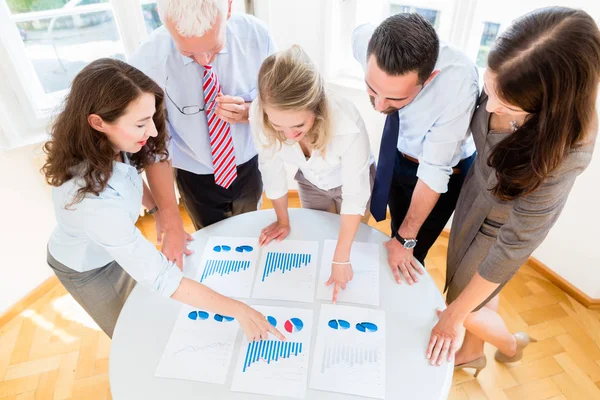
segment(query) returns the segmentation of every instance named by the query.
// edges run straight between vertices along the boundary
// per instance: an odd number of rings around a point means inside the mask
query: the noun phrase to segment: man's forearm
[[[435,206],[440,196],[440,194],[434,191],[423,181],[419,179],[413,193],[410,206],[406,216],[397,232],[404,238],[416,238],[421,227]]]
[[[173,224],[182,224],[181,217],[175,195],[173,169],[170,161],[155,162],[145,170],[152,195],[164,218],[164,223],[166,227]]]
[[[143,190],[142,205],[148,210],[152,210],[156,205],[156,203],[152,194],[150,190],[146,184],[146,182],[143,182]]]

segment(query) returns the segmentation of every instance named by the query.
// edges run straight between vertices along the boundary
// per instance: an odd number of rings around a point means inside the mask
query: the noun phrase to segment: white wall
[[[40,146],[28,146],[16,150],[0,151],[0,205],[2,225],[0,229],[0,253],[2,257],[0,276],[0,315],[53,274],[46,263],[46,244],[55,223],[49,188],[45,183],[39,170],[43,162]]]
[[[546,239],[534,254],[534,256],[592,298],[600,299],[600,252],[599,243],[600,233],[599,229],[600,221],[599,203],[600,193],[600,147],[597,143],[592,163],[577,180],[561,217],[551,231]]]

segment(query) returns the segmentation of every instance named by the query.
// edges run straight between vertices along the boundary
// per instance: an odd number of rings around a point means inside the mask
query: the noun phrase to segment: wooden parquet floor
[[[471,371],[460,371],[455,374],[450,395],[451,400],[505,399],[600,400],[600,311],[587,309],[525,265],[501,293],[500,312],[512,331],[525,330],[540,341],[527,348],[522,361],[509,366],[496,363],[493,359],[494,347],[485,347],[489,366],[474,380]],[[57,281],[56,285],[45,295],[19,315],[0,328],[0,400],[111,400],[108,378],[108,365],[110,341],[68,294]],[[447,243],[447,239],[441,237],[432,249],[427,261],[427,269],[439,287],[443,286]],[[152,218],[141,218],[137,225],[150,240],[155,238]],[[388,222],[374,225],[386,233],[390,230]],[[188,230],[192,231],[190,221],[186,218]]]

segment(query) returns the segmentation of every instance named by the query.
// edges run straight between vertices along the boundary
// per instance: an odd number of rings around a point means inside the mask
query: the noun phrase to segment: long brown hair
[[[593,19],[584,11],[560,7],[549,7],[534,11],[515,21],[497,40],[489,55],[488,68],[497,75],[496,88],[499,97],[508,104],[517,106],[530,114],[523,125],[493,148],[487,164],[495,169],[498,182],[491,192],[503,200],[511,200],[535,190],[552,171],[556,169],[571,150],[581,145],[590,133],[595,117],[595,105],[600,75],[600,33]]]
[[[268,141],[265,147],[280,146],[288,140],[283,133],[277,131],[272,127],[267,115],[264,111],[265,105],[281,110],[311,110],[315,115],[315,122],[306,136],[312,148],[318,150],[324,156],[331,137],[331,113],[324,81],[311,59],[300,46],[294,45],[289,49],[275,53],[265,59],[259,71],[258,80],[258,108],[263,132]]]
[[[125,113],[127,107],[143,93],[154,94],[156,111],[152,117],[158,133],[156,137],[149,137],[146,144],[140,151],[130,156],[130,162],[139,172],[158,159],[162,161],[168,157],[167,145],[166,116],[163,103],[164,97],[162,89],[142,72],[124,62],[114,59],[104,58],[91,62],[74,78],[71,89],[64,102],[63,108],[55,120],[51,128],[51,139],[43,146],[48,158],[42,169],[48,183],[53,186],[58,186],[75,177],[82,178],[84,183],[75,196],[71,205],[79,202],[89,193],[97,195],[104,190],[112,174],[115,151],[105,134],[92,128],[88,122],[88,115],[96,114],[109,123],[114,122]]]

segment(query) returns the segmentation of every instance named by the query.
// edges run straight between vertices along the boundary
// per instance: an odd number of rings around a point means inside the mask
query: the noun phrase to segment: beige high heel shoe
[[[468,362],[456,365],[455,364],[454,371],[455,371],[466,368],[474,368],[475,372],[474,377],[477,378],[477,377],[481,371],[482,370],[486,367],[487,363],[487,359],[485,355],[482,356],[469,362]]]
[[[525,332],[517,332],[512,335],[516,338],[517,346],[516,354],[511,357],[505,355],[498,350],[496,351],[495,356],[495,360],[502,363],[511,363],[519,361],[523,355],[523,350],[531,343],[537,342],[537,340],[531,337]]]

